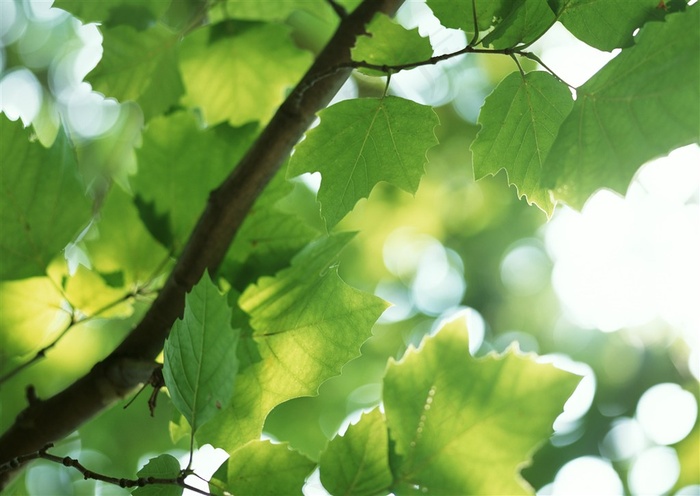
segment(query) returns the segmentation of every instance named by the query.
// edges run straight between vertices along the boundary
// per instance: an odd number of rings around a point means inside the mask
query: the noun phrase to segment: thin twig
[[[178,476],[174,478],[141,477],[136,479],[117,478],[89,470],[77,460],[68,456],[64,457],[57,456],[46,452],[55,445],[49,443],[40,450],[36,452],[20,456],[9,461],[0,466],[0,473],[14,470],[18,467],[27,462],[37,459],[43,459],[69,467],[76,468],[84,477],[84,479],[91,479],[119,486],[123,488],[142,487],[149,485],[176,485],[203,495],[211,496],[211,493],[200,489],[185,483],[185,479],[186,475],[190,475],[187,470],[181,470]]]
[[[522,52],[519,54],[524,57],[534,61],[538,63],[543,67],[550,73],[558,80],[572,89],[574,90],[578,89],[565,81],[560,77],[550,68],[536,55],[530,52]]]

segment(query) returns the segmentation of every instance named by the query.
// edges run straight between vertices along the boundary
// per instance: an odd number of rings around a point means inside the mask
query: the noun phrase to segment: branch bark
[[[252,205],[312,122],[317,111],[325,107],[350,75],[351,69],[345,68],[329,73],[329,68],[351,63],[350,50],[357,36],[363,34],[365,26],[378,11],[392,16],[404,0],[364,0],[356,10],[342,19],[336,32],[305,75],[237,166],[222,184],[211,193],[207,205],[166,283],[144,318],[109,356],[94,366],[90,372],[61,392],[45,400],[35,399],[18,416],[15,422],[0,438],[0,465],[21,455],[37,451],[47,444],[65,437],[148,379],[154,366],[153,361],[161,350],[172,325],[183,314],[185,295],[201,277],[205,269],[215,271]],[[11,473],[0,474],[0,491],[11,480]]]

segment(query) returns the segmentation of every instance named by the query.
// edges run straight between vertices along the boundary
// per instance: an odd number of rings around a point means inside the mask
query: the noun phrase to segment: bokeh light
[[[663,494],[668,492],[674,485],[680,473],[680,466],[678,458],[674,449],[662,446],[657,446],[646,450],[635,458],[628,476],[628,483],[632,494],[641,495]]]
[[[624,494],[622,482],[610,462],[598,457],[587,456],[572,460],[562,467],[557,474],[553,483],[546,486],[537,492],[538,496],[616,496]]]
[[[679,384],[667,383],[655,385],[646,391],[640,399],[637,406],[636,417],[648,438],[658,444],[667,445],[677,443],[686,437],[691,431],[697,420],[698,404],[693,394],[681,388]]]

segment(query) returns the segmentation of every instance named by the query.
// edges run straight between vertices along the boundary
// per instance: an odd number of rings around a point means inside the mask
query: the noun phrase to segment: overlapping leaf
[[[429,39],[420,36],[417,28],[409,30],[394,22],[387,16],[381,13],[376,15],[366,28],[367,35],[359,36],[351,52],[353,60],[366,62],[377,65],[398,65],[420,61],[430,58],[433,52]],[[363,72],[374,75],[384,74],[380,72],[359,69]]]
[[[135,192],[147,203],[154,203],[157,214],[167,213],[170,221],[170,229],[176,248],[182,247],[205,205],[209,194],[231,171],[252,141],[255,133],[255,127],[232,128],[225,124],[211,129],[201,130],[193,116],[185,111],[152,119],[143,137],[143,147],[137,151],[139,171],[133,180]]]
[[[267,122],[278,106],[283,102],[287,90],[296,84],[311,63],[312,55],[296,47],[289,37],[290,29],[280,24],[268,24],[230,21],[191,34],[183,43],[180,60],[187,93],[183,100],[187,104],[201,108],[208,126],[227,121],[236,127],[252,121]]]
[[[482,127],[471,146],[475,177],[479,179],[489,174],[494,174],[503,168],[507,172],[509,183],[515,185],[520,196],[526,196],[529,203],[534,203],[549,215],[553,214],[554,204],[550,197],[550,191],[542,185],[542,167],[561,125],[573,106],[573,101],[567,86],[545,72],[531,72],[524,76],[516,72],[504,79],[486,100],[479,116],[479,123]]]
[[[655,10],[660,2],[655,0],[550,0],[556,7],[558,14],[558,20],[575,36],[586,43],[598,49],[610,51],[616,48],[630,46],[633,42],[633,32],[653,16]]]
[[[163,479],[176,479],[180,474],[180,466],[178,460],[171,455],[167,454],[163,454],[151,459],[147,464],[137,472],[138,476],[144,478],[152,477]],[[132,494],[139,496],[180,496],[183,491],[182,486],[174,485],[148,485],[135,489]]]
[[[700,141],[700,122],[697,111],[700,107],[700,29],[700,6],[694,5],[685,12],[668,15],[664,23],[648,23],[640,33],[635,46],[625,49],[579,89],[577,99],[572,111],[564,122],[544,164],[545,186],[553,188],[555,197],[579,209],[596,189],[605,187],[624,193],[638,168],[647,161],[666,154],[677,147]]]
[[[476,5],[476,24],[480,32],[485,32],[488,28],[492,26],[495,20],[504,18],[508,11],[513,8],[515,2],[503,0],[479,1],[473,0],[427,0],[428,5],[444,27],[461,29],[469,33],[475,33],[474,12],[474,1]]]
[[[561,413],[565,401],[573,391],[580,378],[540,363],[512,349],[503,355],[474,359],[469,354],[468,337],[462,318],[449,323],[434,336],[425,339],[419,350],[409,350],[400,363],[390,361],[384,381],[384,402],[386,417],[396,456],[392,461],[397,493],[417,489],[422,494],[528,494],[527,485],[518,473],[519,467],[528,460],[535,448],[550,436],[554,419]]]
[[[322,213],[329,229],[338,223],[354,206],[362,198],[368,197],[373,187],[380,181],[387,181],[410,193],[415,193],[424,170],[426,150],[438,143],[433,130],[439,123],[437,116],[431,108],[405,99],[390,96],[380,99],[359,99],[343,101],[320,112],[321,124],[307,133],[306,139],[298,145],[289,165],[289,174],[296,175],[308,172],[322,172],[322,181],[318,196]]]
[[[316,464],[296,451],[292,451],[286,444],[273,444],[268,441],[253,440],[230,454],[227,470],[227,489],[233,494],[240,496],[268,496],[302,494],[302,488],[306,479]]]
[[[201,280],[187,295],[183,318],[176,321],[165,344],[163,375],[174,405],[185,416],[194,432],[221,410],[227,407],[233,393],[234,383],[238,367],[238,362],[236,349],[240,333],[231,329],[231,310],[227,304],[225,296],[220,293],[206,272]]]
[[[353,235],[345,233],[319,239],[312,243],[293,259],[291,267],[280,272],[274,277],[264,277],[244,292],[239,300],[240,307],[249,314],[253,332],[251,337],[257,345],[258,356],[249,357],[250,364],[239,375],[231,408],[214,424],[209,424],[198,436],[199,442],[209,442],[230,451],[253,439],[259,439],[265,417],[276,405],[295,397],[315,395],[321,383],[340,372],[343,365],[358,355],[361,344],[370,336],[372,325],[387,306],[380,299],[347,286],[339,277],[334,265],[339,252]]]
[[[147,120],[163,112],[176,104],[183,93],[183,85],[177,65],[177,47],[180,35],[170,30],[161,24],[155,24],[144,31],[139,31],[129,26],[120,26],[103,30],[104,42],[104,53],[100,64],[88,75],[88,79],[96,90],[122,101],[130,100],[139,103]]]
[[[496,49],[510,48],[522,43],[527,44],[532,43],[545,33],[556,21],[555,15],[546,0],[527,0],[520,2],[516,2],[516,6],[497,24],[493,31],[486,35],[482,41],[483,46],[491,46]]]
[[[66,136],[60,132],[51,148],[46,149],[37,142],[30,142],[30,134],[19,121],[11,122],[3,114],[0,118],[0,161],[2,165],[0,189],[0,280],[19,279],[43,275],[51,259],[58,255],[89,221],[91,214],[91,207],[78,176],[74,152]]]
[[[386,424],[380,411],[376,409],[371,412],[363,415],[358,423],[350,426],[345,434],[332,440],[321,455],[320,462],[320,478],[324,488],[333,495],[358,496],[369,496],[388,492],[393,480],[389,464],[388,448],[389,444]]]

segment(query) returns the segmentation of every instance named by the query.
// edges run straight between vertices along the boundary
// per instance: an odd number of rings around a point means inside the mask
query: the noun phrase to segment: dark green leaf
[[[519,196],[526,196],[529,203],[535,204],[550,216],[554,209],[554,202],[550,199],[551,192],[542,185],[542,167],[561,125],[573,106],[573,100],[568,87],[546,72],[531,72],[523,76],[518,71],[504,79],[486,100],[479,116],[479,123],[482,127],[471,146],[475,177],[479,179],[489,174],[496,174],[502,167],[507,172],[509,183],[516,186]]]
[[[162,454],[155,458],[151,458],[147,464],[137,472],[137,476],[145,478],[151,477],[163,479],[176,479],[180,474],[180,466],[178,460],[171,455],[167,454]],[[183,492],[183,488],[177,485],[171,484],[151,484],[135,489],[132,494],[139,496],[180,496]]]
[[[285,444],[273,444],[268,441],[253,440],[230,454],[227,470],[227,484],[229,491],[237,496],[250,496],[301,495],[303,486],[306,478],[314,468],[315,463],[297,452],[293,451]]]
[[[208,125],[212,125],[227,121],[235,127],[252,121],[267,122],[285,98],[287,91],[297,83],[312,61],[311,54],[297,48],[289,37],[290,29],[280,24],[238,23],[229,22],[209,29],[203,29],[187,37],[183,43],[180,60],[187,93],[183,102],[200,108]]]
[[[490,45],[495,49],[502,49],[514,47],[519,44],[530,44],[539,38],[557,21],[555,16],[546,0],[526,0],[516,3],[516,7],[509,12],[501,22],[497,24],[493,31],[483,38],[482,43],[485,47]]]
[[[427,0],[428,5],[444,27],[450,28],[461,29],[469,33],[475,33],[474,14],[472,0]],[[514,7],[513,2],[509,0],[489,0],[487,1],[476,1],[476,11],[477,25],[480,32],[483,32],[493,25],[495,20],[503,18],[508,11]]]
[[[381,412],[377,409],[363,415],[358,423],[350,426],[344,436],[339,436],[332,440],[320,457],[320,479],[324,486],[332,495],[359,496],[369,496],[388,492],[393,480],[389,464],[388,451],[389,445],[386,422]]]
[[[177,65],[177,47],[180,35],[160,24],[156,24],[145,31],[140,32],[129,26],[121,26],[103,30],[104,55],[99,65],[88,75],[88,79],[96,90],[122,101],[136,101],[142,109],[146,120],[164,112],[177,103],[183,92],[183,85]]]
[[[171,223],[170,230],[173,236],[176,248],[181,249],[205,206],[209,194],[233,169],[252,141],[256,130],[252,125],[236,129],[224,124],[215,128],[203,130],[197,125],[193,116],[186,112],[179,112],[165,117],[159,117],[152,120],[144,134],[142,148],[137,151],[139,170],[133,181],[135,192],[147,203],[154,202],[159,215],[167,213]]]
[[[0,189],[0,280],[19,279],[43,275],[50,261],[62,251],[68,243],[78,235],[81,228],[86,227],[91,215],[91,207],[78,176],[74,150],[66,136],[61,132],[51,148],[46,149],[37,142],[30,142],[30,131],[23,128],[20,122],[11,122],[3,114],[0,118],[0,161],[2,165]]]
[[[291,398],[316,395],[320,385],[327,379],[340,373],[342,366],[358,355],[361,344],[370,336],[372,325],[387,306],[380,299],[347,286],[338,276],[336,266],[337,255],[353,235],[343,233],[315,241],[294,258],[291,267],[280,272],[274,277],[263,277],[242,294],[238,304],[251,316],[252,338],[258,346],[260,359],[243,370],[237,379],[235,396],[226,415],[219,418],[215,425],[210,423],[198,436],[199,442],[209,442],[230,452],[250,440],[259,438],[265,418],[272,408]]]
[[[383,14],[377,14],[371,22],[366,27],[367,34],[359,37],[352,51],[352,59],[356,61],[362,61],[378,65],[398,65],[420,61],[431,58],[433,51],[429,39],[420,36],[417,28],[409,30],[394,22],[387,16]],[[363,72],[373,75],[384,75],[380,72],[359,69]]]
[[[433,130],[440,123],[433,109],[402,98],[389,96],[381,99],[359,99],[343,101],[320,112],[321,124],[307,133],[306,139],[298,145],[289,165],[289,173],[293,175],[319,171],[323,175],[318,197],[328,228],[335,226],[355,205],[362,198],[368,197],[373,187],[380,181],[387,181],[410,193],[415,193],[423,174],[426,150],[438,143]]]
[[[234,382],[238,367],[236,350],[239,334],[230,327],[231,311],[226,302],[226,297],[220,293],[206,272],[200,281],[186,297],[184,317],[176,321],[165,345],[163,375],[174,405],[186,417],[194,432],[221,410],[227,407],[233,393]]]
[[[116,23],[113,17],[126,9],[132,8],[142,10],[131,10],[134,15],[137,13],[146,18],[147,21],[151,21],[160,17],[166,10],[170,4],[170,0],[92,0],[88,1],[82,0],[56,0],[53,6],[57,8],[64,9],[80,19],[85,23],[106,21],[110,20]]]
[[[400,362],[390,361],[384,381],[383,397],[389,433],[395,444],[394,474],[397,493],[416,491],[420,494],[526,494],[531,490],[517,472],[528,460],[534,449],[551,435],[553,422],[581,378],[546,365],[537,363],[533,358],[512,349],[501,356],[492,355],[479,359],[470,357],[466,327],[462,318],[448,323],[434,336],[426,338],[418,350],[411,348]]]
[[[624,193],[638,168],[651,159],[664,155],[681,146],[700,141],[700,121],[697,116],[700,105],[700,11],[700,6],[694,5],[685,12],[669,15],[663,23],[652,22],[646,25],[638,36],[636,45],[624,50],[577,91],[578,96],[572,111],[564,122],[544,164],[545,185],[553,189],[555,197],[579,209],[596,189],[605,187]]]
[[[653,16],[660,1],[655,0],[564,0],[560,2],[559,21],[575,36],[586,43],[601,50],[611,51],[616,48],[629,46],[633,44],[633,32]]]

